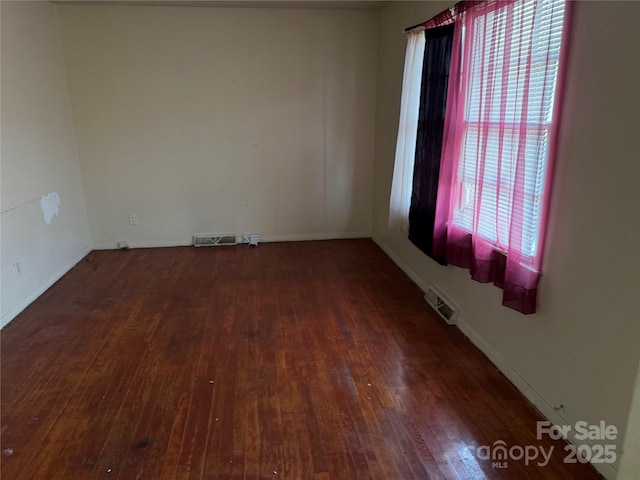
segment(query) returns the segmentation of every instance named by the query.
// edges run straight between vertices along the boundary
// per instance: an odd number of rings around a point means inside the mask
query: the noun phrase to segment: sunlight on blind
[[[523,0],[506,5],[477,18],[465,41],[472,41],[468,89],[465,96],[464,129],[456,180],[456,198],[452,220],[455,225],[484,237],[500,248],[508,248],[513,211],[524,212],[517,223],[522,225],[521,253],[527,256],[535,256],[542,209],[541,203],[545,181],[546,164],[549,152],[549,134],[552,121],[564,12],[564,0]],[[519,157],[524,180],[520,186],[516,185],[516,169]],[[522,202],[524,207],[513,209],[513,201]]]

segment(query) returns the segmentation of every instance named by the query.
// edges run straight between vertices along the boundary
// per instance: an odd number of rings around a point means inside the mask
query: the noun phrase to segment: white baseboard
[[[69,262],[56,271],[45,278],[41,284],[27,295],[14,306],[0,317],[0,329],[4,328],[9,323],[27,307],[40,296],[86,256],[92,249],[92,245],[87,245]]]
[[[298,234],[270,235],[262,235],[262,241],[266,243],[271,242],[305,241],[324,240],[349,239],[364,238],[371,238],[371,232],[336,232],[320,233]]]
[[[426,293],[428,287],[428,283],[423,280],[419,275],[397,256],[391,249],[380,237],[375,234],[372,235],[372,240],[384,251],[386,255],[390,257],[395,264],[413,281],[419,286],[422,291]]]
[[[169,247],[190,246],[194,243],[192,237],[187,238],[174,239],[162,240],[154,240],[132,241],[128,241],[129,247],[133,249],[140,248],[160,248]],[[99,242],[94,244],[94,250],[111,250],[118,249],[117,241],[111,242]]]
[[[371,231],[365,232],[340,232],[318,233],[288,234],[262,234],[262,243],[276,242],[299,241],[327,240],[338,239],[371,238]],[[164,240],[153,240],[129,241],[130,248],[158,248],[167,247],[190,246],[194,243],[192,237],[183,238]],[[105,250],[118,249],[117,242],[99,242],[94,245],[94,250]]]
[[[511,366],[465,319],[462,314],[457,321],[457,327],[517,388],[538,410],[545,418],[555,425],[574,425],[577,420],[568,419],[555,410],[552,404],[548,401]],[[428,282],[421,278],[415,271],[399,258],[387,244],[377,235],[373,234],[372,239],[411,280],[418,285],[422,291],[426,292]],[[594,468],[608,480],[614,480],[617,476],[617,468],[615,464],[600,463],[602,464],[593,464]],[[569,441],[576,445],[584,444],[584,441],[577,441],[570,436]],[[569,435],[576,434],[573,428]],[[617,458],[620,458],[620,451]]]

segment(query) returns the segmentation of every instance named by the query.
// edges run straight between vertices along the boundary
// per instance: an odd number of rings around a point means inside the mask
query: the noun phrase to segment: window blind
[[[534,257],[537,252],[547,165],[550,145],[549,141],[560,55],[565,5],[563,0],[519,0],[496,8],[476,18],[464,33],[465,42],[464,53],[472,57],[465,63],[470,71],[460,73],[468,78],[464,98],[464,116],[461,147],[457,165],[452,220],[454,225],[483,237],[500,249],[509,249],[513,224],[520,226],[520,251],[525,256]]]

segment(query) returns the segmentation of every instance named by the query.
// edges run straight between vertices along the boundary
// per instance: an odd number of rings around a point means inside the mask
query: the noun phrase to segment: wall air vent
[[[208,235],[194,235],[193,240],[193,244],[195,247],[210,246],[220,246],[237,245],[237,236],[234,234],[210,234]]]
[[[438,315],[444,319],[447,324],[452,325],[456,325],[458,313],[458,309],[442,294],[438,290],[431,286],[428,286],[425,295],[425,299],[430,306],[435,310]]]

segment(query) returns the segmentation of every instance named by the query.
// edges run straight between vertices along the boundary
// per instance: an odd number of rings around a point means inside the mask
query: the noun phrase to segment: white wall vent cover
[[[214,246],[237,245],[237,236],[234,234],[210,234],[208,235],[194,235],[193,240],[193,244],[195,247],[208,246]]]
[[[439,316],[443,318],[448,325],[457,325],[458,308],[451,303],[445,296],[432,286],[428,286],[425,295],[425,299],[430,306],[437,312]]]

